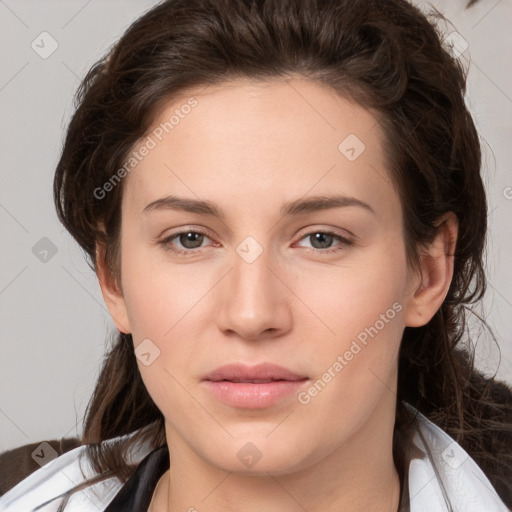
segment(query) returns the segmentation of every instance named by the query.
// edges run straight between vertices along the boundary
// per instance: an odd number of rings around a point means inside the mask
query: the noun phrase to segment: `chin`
[[[297,447],[301,444],[293,439],[286,440],[281,437],[271,441],[266,437],[270,429],[266,429],[264,434],[260,437],[253,435],[229,441],[228,446],[221,443],[217,444],[218,452],[214,453],[203,453],[205,458],[221,470],[247,476],[268,476],[269,472],[273,476],[290,474],[308,467],[308,460],[313,457],[298,452]],[[311,459],[311,463],[316,462]]]

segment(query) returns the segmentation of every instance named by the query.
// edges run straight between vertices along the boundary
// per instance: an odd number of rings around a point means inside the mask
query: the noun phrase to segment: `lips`
[[[275,404],[290,403],[290,397],[308,384],[309,380],[307,376],[292,371],[286,368],[270,363],[263,363],[253,366],[248,366],[238,363],[222,366],[205,376],[203,383],[204,387],[213,397],[229,406],[241,409],[267,409]]]
[[[269,383],[275,381],[299,381],[307,379],[307,376],[299,374],[281,366],[270,363],[263,363],[253,366],[249,366],[238,363],[221,366],[204,377],[204,379],[213,382],[226,381],[237,383]]]

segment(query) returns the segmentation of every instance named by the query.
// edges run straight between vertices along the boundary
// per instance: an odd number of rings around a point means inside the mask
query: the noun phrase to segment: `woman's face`
[[[340,450],[346,450],[357,437],[393,428],[396,395],[397,355],[415,284],[414,277],[407,269],[400,202],[386,168],[381,128],[369,112],[317,84],[303,80],[274,81],[268,83],[235,81],[192,91],[166,105],[149,132],[134,149],[138,163],[126,173],[122,206],[121,261],[123,295],[114,314],[121,329],[132,333],[142,377],[152,398],[165,417],[168,443],[176,453],[188,453],[226,471],[283,474],[303,469]],[[216,383],[204,379],[214,370],[229,363],[279,365],[305,379],[292,383]],[[271,398],[278,387],[284,393]]]

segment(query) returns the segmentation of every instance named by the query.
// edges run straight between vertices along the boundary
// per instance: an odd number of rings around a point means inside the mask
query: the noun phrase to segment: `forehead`
[[[254,200],[262,197],[282,202],[309,193],[326,193],[335,187],[347,194],[369,196],[388,195],[393,192],[383,153],[383,135],[376,119],[371,112],[343,98],[323,85],[305,80],[280,80],[264,81],[236,80],[217,85],[191,89],[161,106],[147,135],[133,148],[136,152],[144,146],[151,146],[127,178],[125,199],[140,212],[147,203],[167,193],[206,197],[214,201],[225,202],[228,191],[232,204],[246,204],[248,192]]]

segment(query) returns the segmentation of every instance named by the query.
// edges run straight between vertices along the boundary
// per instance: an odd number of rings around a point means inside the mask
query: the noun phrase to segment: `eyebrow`
[[[360,207],[374,214],[376,213],[369,204],[356,198],[341,195],[327,196],[310,196],[306,198],[301,198],[285,203],[280,210],[281,217],[290,216],[296,216],[336,208],[355,206]],[[148,213],[152,211],[163,210],[172,210],[183,211],[216,217],[225,220],[226,216],[225,212],[217,205],[209,201],[175,196],[169,194],[169,196],[158,199],[150,203],[143,209],[142,213]]]

